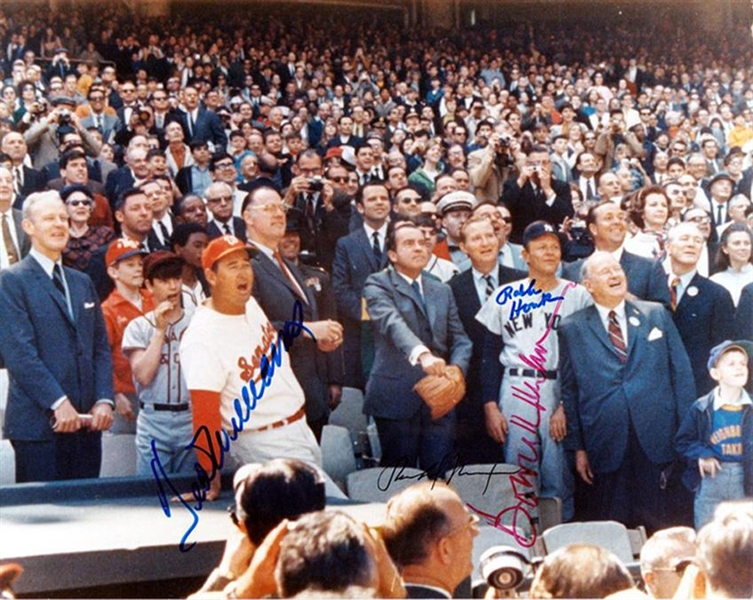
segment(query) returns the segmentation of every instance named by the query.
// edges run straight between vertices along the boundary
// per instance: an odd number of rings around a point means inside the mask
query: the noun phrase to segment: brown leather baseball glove
[[[465,395],[466,389],[465,380],[460,368],[454,365],[448,365],[443,376],[428,375],[419,380],[414,389],[429,407],[433,421],[447,414],[454,406],[460,402]]]

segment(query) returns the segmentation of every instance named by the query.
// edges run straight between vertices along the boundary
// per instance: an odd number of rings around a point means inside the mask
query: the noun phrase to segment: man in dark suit
[[[245,242],[247,241],[246,225],[242,218],[233,216],[233,208],[234,198],[230,186],[223,182],[214,182],[207,189],[204,196],[208,208],[213,216],[213,220],[207,224],[207,236],[210,241],[222,235],[233,235]]]
[[[501,200],[510,210],[513,221],[513,228],[509,241],[520,244],[525,228],[531,223],[538,220],[546,221],[556,228],[560,226],[566,217],[573,217],[574,213],[570,189],[566,183],[555,180],[552,176],[550,159],[546,147],[534,146],[530,151],[519,177],[505,182]]]
[[[0,321],[14,327],[4,327],[0,333],[0,353],[9,372],[10,390],[3,434],[14,446],[17,482],[40,481],[98,477],[101,463],[101,432],[111,426],[113,419],[112,365],[106,329],[94,287],[87,277],[77,271],[62,267],[61,255],[68,239],[68,214],[58,192],[52,191],[30,195],[24,206],[23,226],[32,243],[30,254],[20,262],[0,274]]]
[[[0,165],[0,271],[16,263],[27,255],[31,247],[31,243],[22,226],[22,211],[12,207],[14,198],[13,183],[13,177],[9,168]]]
[[[623,246],[627,232],[625,213],[619,206],[609,199],[590,207],[586,221],[586,226],[593,239],[596,251],[609,252],[617,258],[627,278],[629,292],[639,299],[659,302],[670,308],[669,292],[666,283],[666,275],[660,263],[624,251]],[[580,283],[580,271],[586,259],[581,259],[570,263],[563,263],[562,277]]]
[[[434,476],[439,476],[454,457],[455,423],[454,409],[437,420],[431,418],[430,410],[413,388],[425,374],[444,376],[448,368],[457,367],[465,374],[472,354],[472,345],[463,328],[450,287],[421,273],[431,257],[424,234],[413,222],[398,222],[388,232],[386,249],[393,268],[371,275],[366,282],[363,292],[374,331],[375,345],[374,365],[366,387],[364,413],[374,416],[383,453],[381,464],[385,466],[419,467]]]
[[[323,170],[322,159],[316,150],[308,149],[298,155],[292,169],[294,177],[285,194],[286,204],[296,207],[298,215],[303,215],[301,235],[302,249],[314,255],[316,265],[331,271],[335,253],[335,246],[338,239],[348,234],[349,221],[335,206],[333,200],[335,191],[331,184],[323,179]]]
[[[301,336],[288,349],[293,370],[304,391],[307,422],[319,441],[323,426],[328,422],[331,398],[329,384],[340,382],[330,379],[320,353],[334,351],[342,342],[342,326],[334,320],[320,320],[318,306],[314,296],[297,267],[284,260],[278,252],[278,245],[284,236],[286,228],[286,217],[282,198],[273,187],[259,187],[248,194],[242,209],[250,244],[258,250],[251,262],[254,272],[253,295],[276,329],[282,330],[286,321],[296,320],[296,303],[300,304],[304,331],[314,336]],[[336,346],[328,342],[333,337],[338,340]]]
[[[180,111],[180,116],[186,139],[189,143],[196,141],[207,143],[213,151],[225,151],[228,141],[227,136],[221,121],[217,114],[199,103],[199,92],[194,86],[190,85],[183,88],[183,103],[185,110]]]
[[[17,196],[26,198],[29,194],[45,189],[46,179],[42,172],[29,167],[24,164],[28,149],[25,141],[23,135],[17,132],[8,132],[2,139],[0,146],[0,150],[10,158],[13,177],[13,186]]]
[[[335,258],[333,263],[332,280],[338,314],[344,327],[345,386],[363,389],[364,383],[361,346],[362,342],[363,311],[362,296],[365,283],[369,276],[383,269],[387,264],[386,248],[387,220],[390,214],[389,192],[383,183],[369,183],[358,191],[356,198],[356,209],[363,218],[363,224],[353,232],[338,240],[335,250]]]
[[[668,256],[664,264],[674,313],[674,322],[680,334],[691,363],[698,395],[705,395],[715,387],[706,366],[711,348],[726,340],[735,338],[733,327],[735,308],[729,292],[722,286],[700,275],[697,268],[704,242],[703,235],[694,223],[682,223],[669,230],[667,245]]]
[[[735,318],[735,326],[734,330],[737,338],[741,339],[745,339],[753,342],[753,282],[745,286],[742,290],[736,311]]]
[[[457,275],[449,282],[458,308],[459,317],[467,334],[473,343],[473,353],[467,375],[467,396],[457,407],[457,449],[461,464],[494,463],[505,462],[502,446],[494,441],[486,432],[482,392],[483,375],[481,365],[486,328],[475,318],[482,305],[499,286],[525,278],[526,272],[499,265],[497,258],[500,241],[489,218],[474,215],[462,226],[460,248],[471,258],[471,268]]]
[[[561,396],[567,419],[566,448],[575,452],[577,473],[591,488],[588,495],[591,520],[615,519],[629,527],[644,525],[651,532],[669,525],[673,518],[665,516],[664,484],[674,457],[674,437],[680,421],[696,397],[690,363],[669,313],[658,304],[626,300],[627,284],[624,272],[616,259],[608,253],[597,252],[586,261],[583,283],[596,303],[563,319],[558,330],[560,354]]]
[[[457,588],[473,571],[473,540],[479,533],[477,516],[469,512],[463,501],[452,488],[443,483],[435,482],[427,482],[413,485],[392,497],[388,503],[385,521],[381,531],[388,552],[402,575],[408,598],[436,598],[467,597],[469,593],[455,593]]]
[[[147,160],[147,150],[139,145],[132,145],[127,149],[125,160],[125,165],[113,171],[108,175],[105,186],[107,197],[114,213],[119,196],[125,191],[134,187],[146,179],[149,175],[149,166]],[[144,139],[140,136],[136,136],[131,141],[132,144],[138,138]]]
[[[116,206],[115,219],[119,224],[122,237],[134,240],[147,252],[151,252],[157,249],[155,245],[156,238],[152,230],[153,213],[151,200],[138,188],[132,188],[122,193]],[[97,249],[92,255],[86,270],[87,275],[92,279],[100,301],[104,301],[113,289],[114,285],[107,273],[105,258],[110,244],[106,244]]]

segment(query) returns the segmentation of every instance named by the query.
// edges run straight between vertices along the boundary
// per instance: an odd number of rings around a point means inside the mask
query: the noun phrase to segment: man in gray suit
[[[451,287],[421,273],[430,257],[427,241],[422,231],[411,222],[398,221],[389,231],[387,237],[387,254],[393,268],[372,275],[367,279],[364,290],[369,316],[373,325],[375,341],[375,360],[366,389],[364,412],[374,416],[383,452],[382,466],[419,466],[434,477],[454,462],[455,410],[436,420],[431,420],[429,408],[412,388],[426,374],[443,375],[449,365],[457,365],[465,375],[472,352],[472,344],[463,329]]]

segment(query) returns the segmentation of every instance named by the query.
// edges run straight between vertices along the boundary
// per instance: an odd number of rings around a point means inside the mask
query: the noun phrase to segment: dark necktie
[[[170,241],[170,235],[165,224],[161,221],[158,222],[163,238],[163,244],[168,245]]]
[[[608,317],[609,318],[608,331],[610,339],[622,363],[626,363],[627,359],[627,354],[625,341],[619,323],[617,319],[617,315],[615,311],[610,311]]]
[[[675,311],[677,307],[678,301],[678,289],[680,282],[680,278],[674,277],[670,285],[670,291],[669,289],[672,310]]]
[[[374,255],[377,260],[377,262],[381,262],[382,256],[382,251],[380,245],[379,239],[379,235],[377,231],[372,232],[373,250]]]
[[[485,292],[485,299],[488,299],[492,295],[495,288],[491,275],[482,276],[486,283]]]
[[[15,186],[15,191],[18,196],[22,196],[23,180],[23,171],[21,166],[19,166],[14,168],[15,178],[14,176],[15,182],[14,180]]]
[[[4,240],[4,243],[9,265],[15,264],[18,260],[18,254],[14,245],[10,230],[7,212],[2,215],[2,232]]]
[[[586,199],[591,201],[594,197],[593,184],[593,180],[588,180],[587,183],[587,190]]]
[[[723,224],[724,220],[724,216],[723,211],[724,206],[722,204],[718,204],[717,207],[717,227]]]
[[[306,217],[312,223],[314,218],[315,212],[315,204],[313,196],[305,193],[304,197]]]
[[[233,235],[233,231],[231,230],[229,222],[225,222],[223,225],[224,231],[225,229],[226,234],[231,235]]]
[[[417,280],[415,280],[410,284],[421,306],[426,313],[427,309],[424,298]]]
[[[56,263],[53,268],[52,277],[53,283],[57,289],[61,294],[66,304],[68,314],[72,317],[72,311],[70,302],[68,297],[63,279],[62,270],[59,264]]]

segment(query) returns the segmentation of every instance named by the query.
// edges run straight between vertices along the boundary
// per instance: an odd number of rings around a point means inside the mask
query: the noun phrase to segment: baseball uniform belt
[[[505,371],[512,376],[517,376],[535,378],[541,378],[553,380],[557,379],[557,371],[544,371],[529,369],[510,368]]]
[[[271,424],[258,428],[248,430],[254,432],[260,432],[274,429],[279,428],[284,426],[295,422],[299,420],[305,416],[305,407],[301,407],[298,411],[289,417],[280,420]]]
[[[186,411],[190,409],[190,405],[186,403],[182,404],[152,404],[146,405],[142,401],[139,406],[143,409],[147,406],[151,408],[156,411],[181,412]]]

